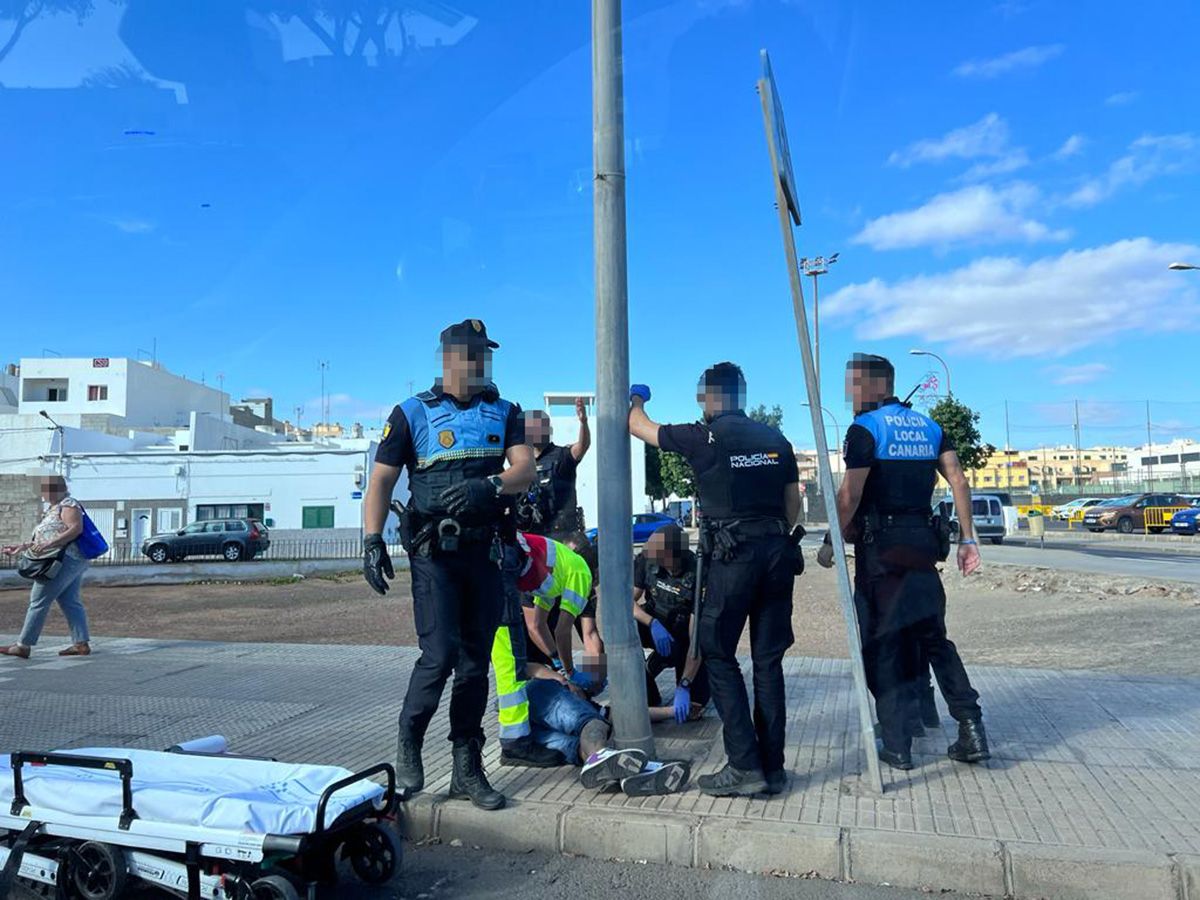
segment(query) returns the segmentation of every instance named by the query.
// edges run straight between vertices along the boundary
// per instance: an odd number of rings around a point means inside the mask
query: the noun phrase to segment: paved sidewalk
[[[775,799],[712,799],[692,790],[668,797],[639,799],[582,791],[572,770],[510,770],[497,766],[498,743],[490,739],[485,752],[494,782],[516,802],[502,813],[483,813],[464,803],[442,800],[450,769],[445,715],[438,715],[426,743],[428,790],[406,810],[410,833],[504,849],[563,850],[581,855],[788,872],[999,895],[1169,898],[1200,897],[1200,680],[981,667],[973,669],[993,739],[994,757],[986,766],[968,767],[945,759],[954,724],[945,717],[943,732],[916,742],[918,769],[906,774],[885,769],[886,795],[872,797],[862,786],[863,757],[853,733],[849,667],[846,661],[790,658],[785,661],[791,704],[788,793]],[[118,639],[98,641],[94,657],[59,660],[46,647],[30,662],[0,658],[0,751],[111,744],[156,748],[210,733],[223,733],[237,751],[358,767],[393,758],[395,716],[416,650],[405,648],[232,644]],[[712,716],[699,724],[662,726],[657,732],[659,754],[694,759],[694,775],[721,764],[719,721]]]

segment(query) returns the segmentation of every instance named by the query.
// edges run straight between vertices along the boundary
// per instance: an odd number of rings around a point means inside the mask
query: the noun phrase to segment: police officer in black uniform
[[[656,681],[657,676],[668,667],[675,669],[676,689],[673,707],[669,712],[681,724],[692,716],[693,704],[702,709],[710,698],[707,676],[699,655],[693,657],[690,651],[698,571],[698,559],[688,546],[688,535],[678,525],[667,525],[654,532],[634,560],[634,614],[642,647],[654,651],[646,659],[646,681],[648,701],[651,708],[661,708],[662,700]]]
[[[401,539],[410,558],[415,622],[421,654],[412,672],[399,722],[396,786],[406,800],[425,785],[420,749],[450,673],[455,673],[449,711],[453,766],[450,796],[467,798],[485,810],[503,808],[506,798],[490,786],[482,769],[483,719],[487,701],[490,651],[506,597],[500,567],[499,527],[512,497],[527,490],[534,477],[533,453],[525,444],[520,406],[502,399],[490,381],[491,351],[500,345],[489,339],[482,321],[472,318],[446,328],[441,334],[442,376],[431,388],[395,407],[383,432],[364,504],[365,531],[364,576],[373,589],[383,595],[394,572],[381,534],[402,467],[408,470],[411,501],[400,523]]]
[[[548,414],[538,409],[524,412],[526,439],[536,454],[537,477],[529,492],[517,501],[517,523],[519,530],[553,538],[563,542],[567,537],[583,528],[578,515],[576,486],[577,468],[590,448],[591,438],[584,398],[576,398],[575,411],[580,424],[577,439],[569,448],[552,443],[552,428]]]
[[[879,758],[898,769],[911,769],[911,722],[918,707],[918,678],[922,656],[930,662],[953,717],[959,722],[959,739],[947,749],[951,759],[974,763],[990,757],[978,699],[953,643],[946,637],[945,594],[936,565],[948,554],[948,538],[940,534],[930,502],[939,471],[950,485],[963,529],[956,562],[964,576],[976,571],[981,560],[972,530],[970,491],[953,446],[937,423],[894,397],[894,370],[888,359],[857,353],[847,365],[847,391],[857,415],[845,439],[846,473],[836,499],[844,536],[855,544],[855,592],[868,685],[875,698],[883,745]],[[820,561],[830,561],[826,551]]]
[[[801,510],[797,464],[790,444],[778,430],[745,416],[745,380],[739,367],[726,361],[704,371],[696,390],[704,415],[703,423],[659,426],[646,415],[643,407],[651,392],[642,384],[631,388],[630,432],[647,444],[684,455],[695,473],[702,513],[702,552],[712,555],[707,570],[707,591],[699,622],[699,645],[707,670],[712,697],[722,721],[728,762],[720,772],[697,779],[701,791],[714,796],[731,796],[781,792],[785,786],[784,755],[786,704],[782,657],[794,641],[791,621],[793,584],[799,567],[798,547],[788,532]],[[737,645],[749,620],[755,701],[753,715],[737,657]]]

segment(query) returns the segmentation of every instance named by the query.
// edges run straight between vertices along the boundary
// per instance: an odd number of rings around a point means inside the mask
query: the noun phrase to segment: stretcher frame
[[[285,900],[303,891],[312,900],[319,885],[336,880],[337,857],[342,848],[353,847],[367,862],[354,861],[355,872],[367,883],[385,883],[399,867],[400,849],[393,830],[382,822],[393,817],[396,805],[395,771],[390,764],[377,764],[326,786],[317,803],[315,829],[305,834],[266,834],[140,819],[133,803],[133,764],[129,759],[71,755],[67,753],[20,752],[11,754],[14,794],[10,807],[0,807],[0,900],[7,900],[9,885],[16,877],[41,888],[43,895],[70,900],[83,896],[64,875],[76,861],[78,848],[86,844],[104,844],[129,878],[136,878],[192,900]],[[117,771],[121,781],[122,809],[118,817],[74,815],[29,803],[24,793],[23,771],[26,766],[56,766]],[[336,792],[383,774],[388,779],[381,807],[365,800],[341,814],[334,822],[326,822],[327,805]],[[186,755],[249,759],[263,758],[189,751],[176,748],[167,751]],[[379,859],[369,858],[368,850],[377,852]]]

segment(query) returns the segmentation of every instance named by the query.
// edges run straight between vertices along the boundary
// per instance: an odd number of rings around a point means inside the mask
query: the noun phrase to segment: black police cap
[[[443,346],[450,344],[464,344],[472,347],[494,349],[500,346],[497,342],[490,340],[487,335],[486,327],[480,319],[467,319],[459,323],[449,326],[441,332],[440,341]]]

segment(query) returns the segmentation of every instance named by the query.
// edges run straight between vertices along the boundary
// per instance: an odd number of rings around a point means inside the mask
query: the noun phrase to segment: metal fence
[[[341,560],[356,561],[361,559],[363,551],[362,538],[346,538],[294,539],[271,540],[269,547],[253,557],[253,561],[280,561]],[[143,554],[139,547],[126,541],[113,542],[109,553],[92,561],[95,566],[129,566],[156,565],[153,561]],[[219,551],[214,553],[189,554],[184,562],[224,562],[231,566],[244,565],[251,561],[247,558],[234,562],[226,561]],[[17,557],[0,556],[0,569],[15,569],[18,562]],[[393,558],[403,556],[404,552],[399,543],[389,545],[388,549]],[[170,562],[161,565],[169,567]]]

